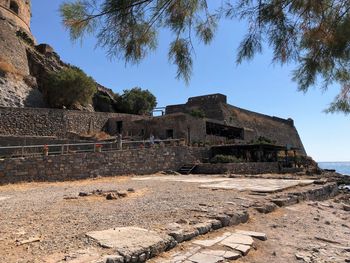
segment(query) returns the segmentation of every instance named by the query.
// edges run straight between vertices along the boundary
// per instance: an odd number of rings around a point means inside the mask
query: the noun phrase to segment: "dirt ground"
[[[236,261],[241,262],[257,263],[274,262],[278,263],[283,262],[326,262],[330,263],[341,262],[350,262],[350,212],[343,211],[342,207],[337,198],[321,202],[306,202],[284,208],[281,208],[274,212],[266,215],[258,214],[253,215],[249,223],[244,225],[244,229],[255,230],[266,233],[268,237],[267,242],[258,242],[257,249],[252,251],[248,256]],[[350,195],[346,195],[345,198],[349,201]]]
[[[259,232],[267,234],[267,241],[262,241],[255,239],[254,248],[247,255],[233,261],[224,261],[226,262],[249,263],[264,263],[268,262],[283,263],[299,263],[303,262],[316,263],[325,263],[350,262],[350,213],[343,210],[342,203],[350,203],[350,194],[344,194],[331,199],[320,202],[313,202],[309,201],[279,209],[269,214],[260,214],[253,210],[249,211],[251,217],[247,223],[232,227],[227,227],[218,231],[213,232],[198,237],[194,240],[183,243],[171,251],[164,253],[154,260],[154,262],[173,262],[168,260],[173,255],[184,254],[192,250],[196,244],[196,240],[212,240],[223,235],[225,233],[233,233],[237,230],[243,230]],[[223,249],[215,246],[208,249]]]
[[[100,255],[109,253],[108,249],[100,248],[85,236],[86,232],[125,226],[136,226],[152,230],[161,230],[167,224],[184,220],[191,223],[201,222],[209,213],[219,213],[222,209],[245,210],[249,209],[251,216],[248,224],[242,225],[248,229],[267,233],[269,238],[266,242],[257,244],[257,249],[241,260],[241,262],[296,262],[296,253],[305,258],[310,255],[328,259],[324,261],[308,261],[312,262],[345,262],[349,257],[349,252],[343,252],[344,248],[336,247],[349,247],[349,236],[350,213],[340,209],[340,203],[330,202],[309,202],[286,208],[282,208],[267,215],[257,213],[251,207],[274,196],[274,194],[259,194],[248,191],[244,191],[203,188],[198,187],[198,183],[188,183],[172,181],[150,180],[135,180],[131,177],[111,177],[71,182],[51,183],[30,183],[0,186],[0,262],[91,262],[87,261],[75,261],[70,256],[83,249]],[[96,195],[78,198],[80,192],[89,193],[96,190],[111,191],[120,190],[124,191],[131,190],[126,197],[113,200],[106,200],[105,196]],[[303,190],[312,186],[302,186]],[[288,189],[283,192],[294,190]]]

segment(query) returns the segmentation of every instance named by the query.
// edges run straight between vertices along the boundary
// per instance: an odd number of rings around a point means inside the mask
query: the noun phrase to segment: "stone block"
[[[232,234],[221,242],[221,244],[225,245],[228,244],[236,244],[249,245],[249,246],[253,245],[254,241],[252,237],[251,236],[235,233]]]
[[[264,233],[251,231],[241,230],[236,230],[235,232],[239,234],[250,236],[254,238],[256,238],[260,240],[265,241],[267,240],[267,235]]]

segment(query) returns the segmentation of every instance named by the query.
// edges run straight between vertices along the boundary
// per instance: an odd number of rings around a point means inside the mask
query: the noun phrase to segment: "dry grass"
[[[93,137],[94,139],[99,140],[103,140],[110,139],[111,137],[110,135],[104,132],[98,132],[94,134]]]
[[[107,133],[102,131],[103,132],[98,132],[90,133],[80,134],[81,138],[82,137],[93,139],[98,141],[109,140],[107,139],[112,139],[113,137],[108,134]]]
[[[23,76],[12,64],[8,62],[4,59],[1,56],[0,59],[0,71],[4,72],[5,74],[9,74],[13,76],[18,78],[22,78]]]

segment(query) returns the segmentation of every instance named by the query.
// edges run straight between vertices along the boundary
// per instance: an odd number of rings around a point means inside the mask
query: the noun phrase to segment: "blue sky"
[[[324,93],[317,87],[311,89],[305,94],[297,91],[296,83],[291,81],[291,71],[294,65],[280,66],[271,64],[271,51],[267,49],[253,60],[238,66],[235,63],[235,55],[239,42],[245,31],[245,25],[234,21],[223,21],[219,26],[216,37],[211,45],[207,46],[195,42],[195,51],[193,76],[188,86],[182,81],[176,79],[176,67],[170,64],[167,56],[169,43],[172,38],[171,32],[160,32],[158,49],[138,65],[127,65],[121,60],[111,60],[106,57],[104,49],[94,47],[96,42],[93,36],[86,38],[83,43],[72,43],[61,22],[58,10],[62,0],[32,0],[32,31],[38,42],[51,44],[64,61],[78,66],[95,79],[99,83],[118,92],[138,86],[144,89],[148,89],[156,95],[159,106],[182,103],[186,102],[188,97],[216,93],[222,93],[228,96],[229,103],[236,106],[259,112],[284,118],[293,118],[301,138],[308,154],[318,161],[350,161],[350,142],[349,138],[350,124],[349,117],[342,114],[326,114],[322,112],[337,94],[339,87],[334,86]]]

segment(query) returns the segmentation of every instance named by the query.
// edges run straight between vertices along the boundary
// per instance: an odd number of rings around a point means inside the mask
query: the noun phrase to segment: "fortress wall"
[[[295,128],[293,119],[284,119],[255,112],[239,108],[225,103],[227,97],[217,94],[190,98],[186,104],[174,105],[166,107],[166,114],[184,112],[190,112],[193,110],[202,110],[207,118],[219,121],[223,124],[230,126],[244,129],[244,139],[240,143],[250,143],[257,140],[260,137],[264,137],[273,141],[278,145],[284,146],[289,145],[300,149],[299,154],[306,154],[305,150],[296,128]]]
[[[55,109],[33,108],[6,108],[0,107],[0,135],[17,136],[55,136],[61,138],[66,137],[67,132],[72,132],[80,134],[84,133],[100,131],[107,127],[108,118],[123,118],[136,119],[141,117],[127,114],[111,113],[87,112]]]
[[[31,36],[30,24],[31,16],[31,5],[29,0],[1,0],[0,3],[0,13],[2,16],[4,18],[11,21],[14,25],[23,29],[28,32]],[[16,3],[17,6],[18,4],[18,14],[17,14],[12,10],[10,8],[10,3],[12,2]]]
[[[5,20],[1,18],[1,13],[0,16],[0,63],[5,63],[7,67],[14,67],[15,71],[19,73],[23,76],[29,75],[29,69],[26,48],[26,46],[20,38],[16,34],[17,29],[12,25]],[[1,67],[0,70],[1,73]]]
[[[306,154],[305,150],[297,130],[294,125],[293,119],[288,120],[257,113],[238,108],[230,105],[223,105],[222,107],[225,118],[228,124],[237,127],[244,128],[245,132],[245,136],[244,140],[248,142],[256,140],[260,137],[264,137],[273,141],[278,145],[284,146],[288,145],[299,148],[301,154]]]
[[[30,28],[30,27],[23,19],[16,15],[10,10],[1,6],[0,7],[1,16],[6,19],[11,21],[14,25],[23,29],[28,33],[29,33],[31,37]]]
[[[184,147],[168,147],[164,148],[152,148],[96,153],[82,153],[65,155],[47,156],[0,160],[0,185],[4,184],[21,182],[42,181],[58,181],[75,180],[95,177],[100,176],[109,176],[133,174],[140,174],[138,175],[151,174],[166,170],[177,170],[184,164],[190,162],[195,162],[203,156],[203,150]]]

